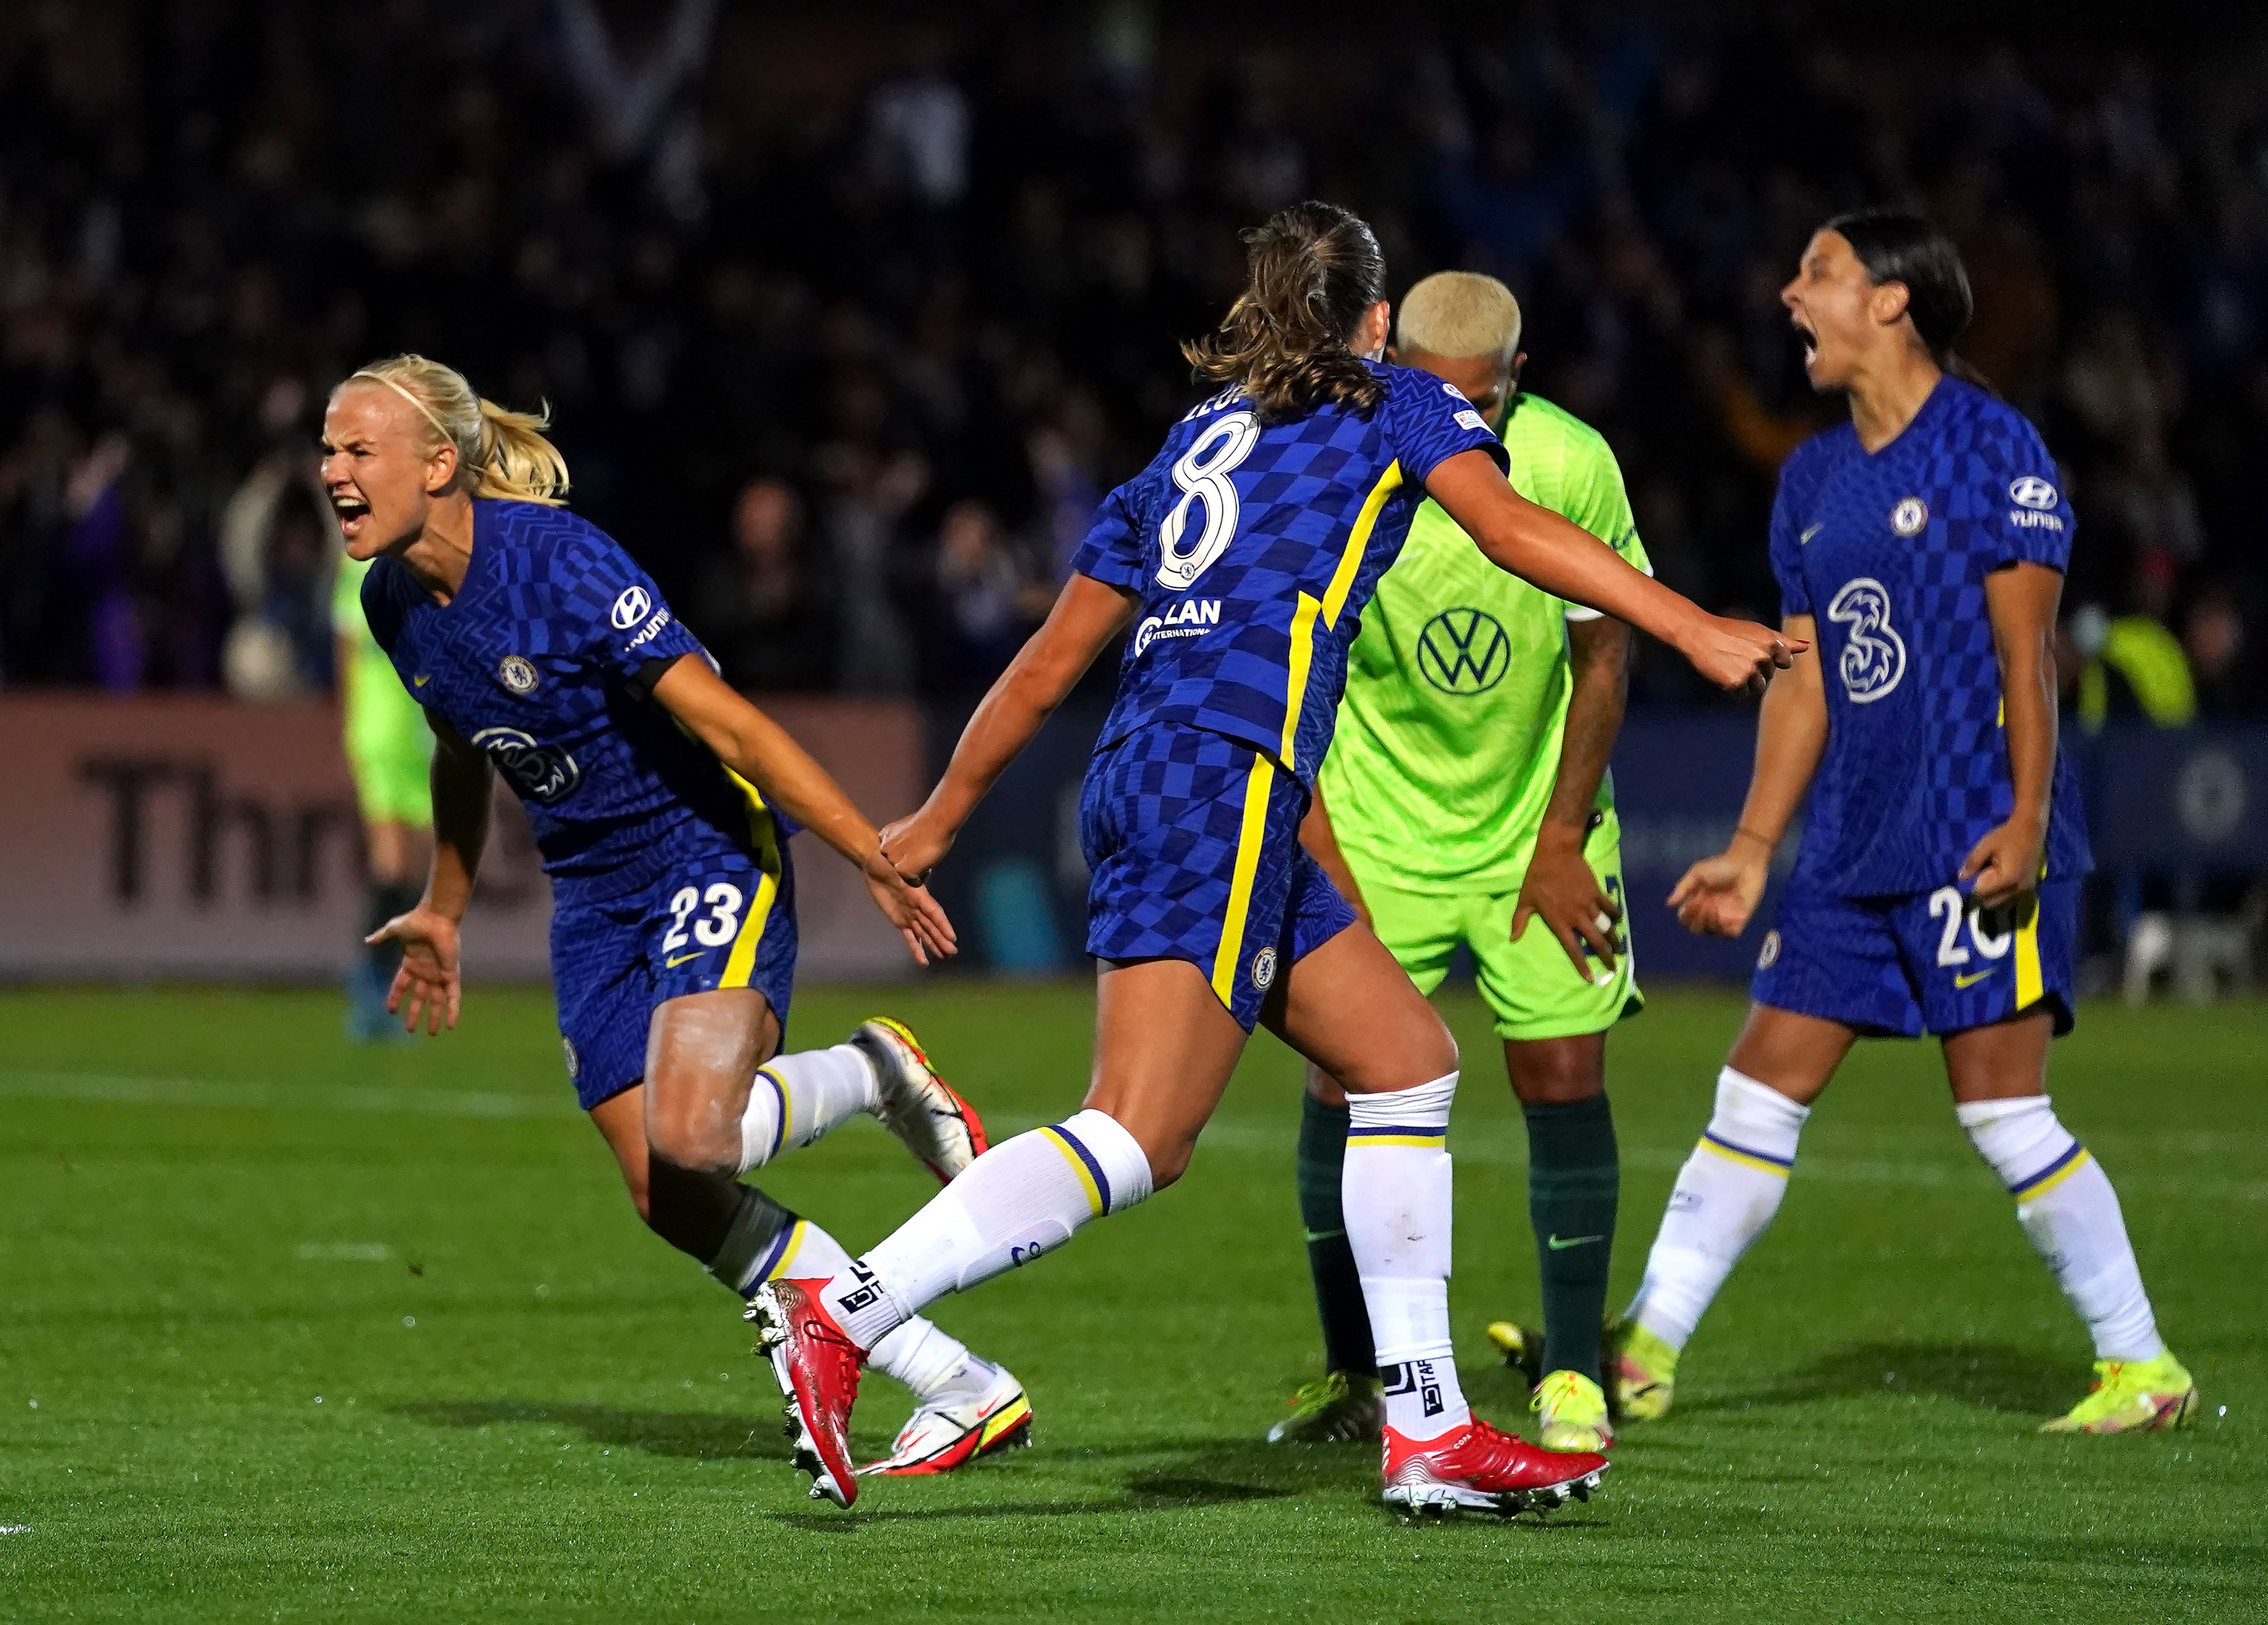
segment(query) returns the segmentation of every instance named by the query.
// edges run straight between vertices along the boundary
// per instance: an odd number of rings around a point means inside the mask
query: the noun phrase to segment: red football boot
[[[813,1475],[812,1498],[827,1498],[847,1509],[856,1499],[858,1488],[851,1463],[848,1427],[865,1356],[840,1328],[820,1298],[825,1281],[782,1279],[760,1286],[744,1317],[759,1327],[758,1352],[766,1355],[786,1402],[787,1435],[795,1444],[794,1466]]]
[[[1383,1501],[1413,1513],[1471,1508],[1508,1515],[1526,1510],[1550,1510],[1571,1499],[1587,1500],[1611,1464],[1604,1456],[1586,1452],[1546,1451],[1529,1445],[1476,1417],[1462,1428],[1432,1439],[1414,1442],[1388,1425],[1383,1432]]]

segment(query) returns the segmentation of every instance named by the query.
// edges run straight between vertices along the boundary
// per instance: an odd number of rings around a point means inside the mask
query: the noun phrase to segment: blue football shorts
[[[2074,1026],[2074,978],[2081,881],[2073,879],[2043,882],[2036,894],[2002,910],[1981,911],[1962,888],[1949,885],[1931,892],[1875,899],[1844,898],[1792,883],[1763,946],[1750,988],[1760,1004],[1838,1022],[1867,1034],[1914,1037],[1925,1032],[1940,1037],[2006,1020],[2044,1004],[2060,1037]]]
[[[652,1012],[669,999],[721,988],[754,988],[764,994],[784,1032],[797,949],[792,868],[776,826],[764,829],[758,851],[713,848],[671,864],[650,885],[619,894],[593,897],[565,886],[556,892],[551,932],[552,973],[567,1068],[583,1109],[590,1109],[643,1080]]]
[[[1080,813],[1081,842],[1091,871],[1086,952],[1106,960],[1178,958],[1197,965],[1234,1018],[1248,1033],[1282,971],[1355,922],[1355,912],[1298,839],[1309,796],[1298,779],[1247,745],[1199,730],[1164,724],[1139,730],[1094,756],[1084,782]]]

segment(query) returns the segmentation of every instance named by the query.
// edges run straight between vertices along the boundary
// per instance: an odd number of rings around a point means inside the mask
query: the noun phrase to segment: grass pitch
[[[1404,1528],[1377,1506],[1372,1450],[1269,1448],[1259,1437],[1320,1357],[1291,1183],[1299,1072],[1273,1040],[1258,1040],[1183,1185],[1045,1261],[937,1309],[939,1320],[1024,1378],[1035,1403],[1037,1447],[949,1478],[871,1485],[851,1515],[808,1502],[786,1464],[776,1394],[727,1297],[636,1224],[600,1142],[574,1110],[541,994],[475,989],[460,1033],[412,1048],[357,1053],[339,1041],[336,1000],[314,994],[34,991],[0,993],[0,1583],[4,1620],[1016,1618],[1222,1620],[2239,1619],[2268,1614],[2261,1281],[2268,1276],[2268,1022],[2258,1004],[2204,1011],[2092,1007],[2056,1057],[2058,1108],[2116,1179],[2162,1323],[2205,1389],[2204,1423],[2188,1436],[2073,1441],[2033,1431],[2085,1389],[2086,1340],[1954,1124],[1930,1048],[1863,1046],[1808,1129],[1787,1202],[1690,1348],[1672,1419],[1629,1430],[1602,1499],[1549,1519]],[[879,1003],[905,1016],[1003,1132],[1073,1107],[1089,1058],[1090,990],[938,982],[887,996],[807,989],[794,1010],[799,1042],[827,1041]],[[1457,1327],[1468,1392],[1498,1421],[1523,1419],[1480,1328],[1535,1302],[1521,1131],[1477,1005],[1448,999],[1469,1066],[1458,1114]],[[1626,1174],[1616,1301],[1635,1279],[1671,1178],[1702,1124],[1738,1001],[1672,993],[1614,1037],[1609,1059]],[[934,1189],[880,1129],[856,1124],[767,1172],[766,1187],[862,1247]],[[877,1376],[858,1415],[864,1446],[880,1449],[909,1403]]]

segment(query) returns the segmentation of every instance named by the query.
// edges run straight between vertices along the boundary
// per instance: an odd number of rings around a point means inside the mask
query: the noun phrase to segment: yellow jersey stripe
[[[1432,1149],[1443,1149],[1446,1143],[1446,1133],[1432,1135],[1399,1134],[1350,1135],[1345,1142],[1348,1147],[1403,1146]]]
[[[2043,996],[2043,981],[2038,941],[2038,932],[2041,910],[2036,897],[2028,919],[2017,928],[2015,946],[2015,1003],[2017,1011],[2023,1011],[2038,1003]]]
[[[1244,934],[1264,835],[1274,766],[1264,754],[1256,754],[1247,782],[1240,837],[1231,887],[1211,977],[1211,986],[1225,1007],[1233,1009],[1235,977],[1241,957]]]
[[[1705,1138],[1697,1143],[1697,1148],[1743,1165],[1752,1167],[1786,1180],[1791,1172],[1789,1167],[1760,1157],[1754,1156],[1740,1151],[1712,1139]]]
[[[777,841],[777,828],[759,790],[728,767],[724,770],[749,802],[748,827],[761,874],[755,897],[750,901],[719,983],[720,988],[744,988],[749,985],[757,952],[777,894],[779,876],[784,871]]]
[[[1044,1126],[1036,1130],[1057,1150],[1078,1179],[1086,1195],[1094,1215],[1100,1216],[1104,1211],[1104,1202],[1093,1175],[1078,1152],[1052,1126]]]
[[[1299,594],[1291,632],[1285,713],[1278,757],[1287,771],[1294,769],[1294,749],[1312,665],[1314,624],[1322,607],[1319,600],[1303,592]]]
[[[1385,504],[1404,481],[1398,461],[1389,464],[1366,497],[1350,532],[1345,548],[1322,600],[1322,619],[1327,627],[1335,626],[1336,617],[1346,602],[1367,544]]]

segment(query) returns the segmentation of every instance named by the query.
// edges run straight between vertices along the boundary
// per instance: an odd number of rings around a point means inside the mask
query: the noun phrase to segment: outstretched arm
[[[945,774],[919,812],[883,831],[883,849],[900,873],[923,877],[941,859],[979,802],[1130,618],[1138,600],[1134,594],[1081,574],[1072,574],[1047,618],[990,689],[964,731]]]
[[[437,741],[430,774],[434,828],[433,855],[426,890],[416,908],[387,923],[366,939],[370,943],[399,942],[403,956],[388,994],[387,1011],[403,1014],[405,1027],[414,1033],[423,1022],[430,1034],[456,1025],[460,1002],[460,926],[474,888],[489,829],[494,774],[486,755],[429,711],[428,719]]]
[[[1771,859],[1810,784],[1826,746],[1828,724],[1822,666],[1815,646],[1815,622],[1810,615],[1789,615],[1783,620],[1786,634],[1803,650],[1788,675],[1772,685],[1761,705],[1753,776],[1735,833],[1724,852],[1692,865],[1667,900],[1687,929],[1699,934],[1736,938],[1744,930],[1766,886]]]
[[[1985,596],[2004,692],[2006,740],[2014,793],[2010,818],[1979,841],[1964,862],[1959,879],[1975,880],[1974,897],[1985,908],[2002,907],[2037,886],[2047,830],[2058,731],[2053,636],[2063,577],[2055,569],[2023,561],[1985,576]]]
[[[1493,563],[1557,597],[1594,608],[1649,633],[1681,652],[1704,678],[1724,690],[1761,692],[1774,671],[1788,669],[1794,655],[1783,636],[1755,623],[1712,616],[1628,563],[1612,548],[1565,518],[1517,495],[1486,453],[1475,449],[1446,458],[1426,478],[1426,489]]]
[[[904,938],[917,962],[926,965],[930,955],[948,956],[956,952],[954,931],[940,907],[918,885],[909,885],[881,857],[879,834],[831,776],[778,724],[723,681],[699,654],[679,657],[652,686],[652,697],[716,755],[726,768],[758,790],[769,804],[786,813],[860,869],[877,907]]]

